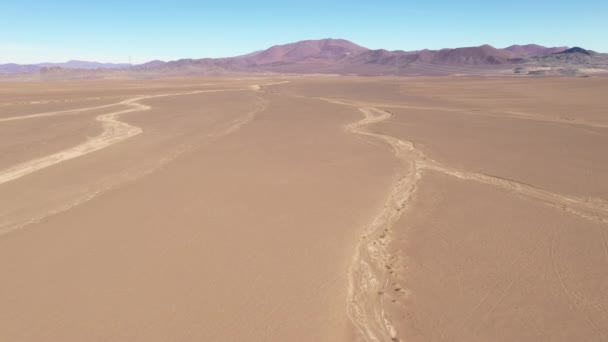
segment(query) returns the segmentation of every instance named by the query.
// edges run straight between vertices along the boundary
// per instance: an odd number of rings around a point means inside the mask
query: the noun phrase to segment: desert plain
[[[608,332],[608,77],[459,77],[249,76],[245,77],[193,77],[141,80],[95,80],[0,83],[0,341],[606,341]]]

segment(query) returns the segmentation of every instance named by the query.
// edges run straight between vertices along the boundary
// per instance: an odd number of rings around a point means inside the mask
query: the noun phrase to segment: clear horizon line
[[[358,45],[357,43],[351,40],[343,38],[322,38],[318,39],[306,39],[285,43],[276,44],[260,49],[248,52],[235,54],[230,56],[212,57],[190,57],[168,58],[157,58],[147,59],[143,62],[129,63],[129,58],[126,58],[125,61],[110,61],[110,62],[94,59],[87,59],[71,58],[66,60],[56,61],[29,62],[25,63],[17,62],[0,62],[0,65],[13,64],[24,66],[38,66],[42,64],[63,64],[75,61],[78,62],[84,62],[104,64],[125,65],[139,65],[154,61],[168,62],[189,59],[213,59],[232,58],[266,50],[272,47],[296,43],[304,41],[315,41],[328,39],[339,40],[345,40]],[[421,49],[395,49],[391,50],[384,48],[373,49],[360,45],[361,46],[370,50],[377,50],[398,51],[411,52],[428,50],[431,51],[438,51],[446,49],[453,49],[475,47],[480,47],[486,45],[492,46],[497,49],[505,49],[512,46],[517,45],[523,46],[528,45],[536,45],[543,46],[547,48],[566,47],[566,48],[581,47],[580,45],[545,46],[545,45],[534,43],[521,43],[511,44],[504,47],[497,47],[492,44],[486,43],[479,45],[473,45],[453,47],[447,47],[436,49],[423,48]],[[598,51],[588,49],[586,50],[602,53]]]

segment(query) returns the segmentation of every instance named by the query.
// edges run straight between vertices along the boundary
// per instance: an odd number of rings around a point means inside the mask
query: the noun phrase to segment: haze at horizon
[[[306,39],[343,38],[373,49],[405,50],[434,49],[490,44],[497,47],[533,43],[549,46],[577,46],[608,53],[608,28],[604,21],[608,14],[608,2],[595,0],[574,2],[541,0],[532,4],[521,0],[499,3],[489,3],[478,1],[437,1],[431,4],[423,4],[412,1],[384,1],[372,3],[359,1],[335,1],[330,4],[316,0],[294,4],[276,1],[266,1],[263,5],[244,1],[223,2],[167,1],[147,1],[88,3],[69,0],[62,0],[54,2],[32,1],[26,3],[10,2],[2,6],[0,25],[0,63],[22,63],[61,62],[73,59],[107,62],[128,62],[131,55],[135,64],[155,59],[170,60],[184,58],[221,57],[240,55],[272,46]]]

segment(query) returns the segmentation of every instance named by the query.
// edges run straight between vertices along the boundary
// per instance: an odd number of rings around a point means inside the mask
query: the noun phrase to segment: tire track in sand
[[[608,225],[608,203],[599,199],[591,200],[555,193],[513,180],[494,176],[447,167],[428,157],[411,142],[387,135],[368,131],[366,126],[390,119],[392,113],[376,108],[340,100],[321,98],[313,98],[336,104],[354,107],[363,113],[364,119],[345,126],[348,132],[378,139],[390,145],[399,161],[404,165],[403,171],[396,179],[383,208],[364,231],[364,235],[357,246],[350,271],[347,305],[347,313],[350,319],[366,341],[378,341],[399,340],[395,327],[385,312],[382,293],[386,290],[389,279],[387,267],[390,263],[387,247],[390,242],[390,231],[406,209],[424,172],[430,170],[465,180],[473,181],[497,187],[559,209],[584,219]]]
[[[362,134],[383,140],[391,146],[399,159],[405,158],[411,162],[415,162],[420,170],[431,170],[464,180],[468,180],[498,187],[530,198],[588,220],[594,221],[599,223],[608,224],[608,202],[602,199],[594,198],[589,199],[557,193],[542,189],[530,184],[515,180],[491,175],[448,167],[430,158],[415,147],[414,143],[383,134],[370,132],[359,127],[386,120],[393,116],[391,112],[372,107],[362,107],[357,103],[350,103],[343,100],[338,100],[323,98],[316,99],[336,104],[356,107],[365,115],[364,119],[348,126],[347,130],[358,134]],[[358,126],[354,131],[351,126]]]
[[[78,145],[58,152],[53,154],[28,161],[5,169],[0,171],[0,185],[15,180],[53,165],[79,157],[108,147],[137,135],[143,132],[141,128],[129,124],[118,119],[120,115],[135,112],[148,110],[152,107],[138,102],[143,100],[162,97],[189,95],[204,93],[231,91],[238,91],[253,90],[250,88],[237,88],[233,89],[226,89],[200,90],[181,93],[174,93],[139,96],[111,104],[105,105],[71,110],[51,112],[4,118],[0,120],[0,122],[31,119],[61,115],[70,114],[116,106],[125,106],[129,108],[102,114],[96,117],[97,121],[101,122],[103,130],[101,134]]]
[[[117,102],[119,103],[114,103],[103,105],[91,107],[65,110],[48,112],[17,116],[12,117],[0,118],[0,123],[3,122],[23,120],[39,118],[44,117],[49,117],[61,115],[76,114],[87,111],[92,111],[94,110],[107,108],[115,106],[119,106],[122,102]]]
[[[416,110],[431,111],[436,111],[450,113],[456,113],[469,116],[490,117],[525,120],[539,122],[595,128],[608,128],[608,124],[599,122],[595,122],[582,119],[578,119],[553,116],[537,113],[531,113],[520,111],[515,111],[511,110],[503,111],[495,110],[484,112],[472,109],[463,109],[447,107],[429,106],[420,105],[400,104],[381,103],[358,101],[354,101],[338,98],[311,97],[311,98],[333,103],[359,107],[382,108],[390,108]]]
[[[365,115],[362,120],[346,126],[346,131],[379,139],[389,144],[407,172],[398,176],[381,211],[364,231],[364,235],[357,246],[351,267],[347,295],[347,315],[362,336],[368,341],[381,341],[398,340],[397,332],[384,309],[382,293],[387,286],[389,278],[384,268],[388,263],[389,256],[386,247],[387,242],[385,233],[399,220],[409,200],[416,190],[416,186],[422,175],[422,167],[419,161],[424,160],[424,156],[414,149],[413,145],[391,136],[369,132],[364,128],[368,125],[386,120],[391,117],[390,113],[370,108],[358,108]],[[411,159],[412,154],[418,155]]]
[[[116,103],[102,106],[103,108],[112,106],[127,105],[132,108],[124,110],[100,115],[101,119],[96,118],[100,121],[105,122],[110,121],[111,125],[116,125],[121,132],[113,132],[122,134],[117,139],[111,140],[112,133],[102,134],[96,138],[101,144],[94,148],[82,147],[82,144],[64,151],[78,150],[76,154],[82,151],[81,155],[95,151],[119,142],[130,137],[141,133],[141,129],[118,121],[117,116],[125,113],[149,109],[150,107],[136,102],[141,100],[155,97],[184,95],[208,92],[239,91],[255,90],[263,93],[263,86],[273,85],[274,83],[262,85],[253,85],[248,88],[238,89],[205,90],[183,93],[177,93],[145,96],[143,95]],[[112,185],[105,184],[103,187],[65,204],[40,215],[21,220],[4,222],[0,222],[0,236],[4,235],[39,221],[51,215],[66,211],[92,199],[99,194],[111,189]],[[258,102],[255,108],[244,115],[221,126],[207,137],[215,140],[235,132],[255,119],[258,114],[266,109],[268,102],[260,95],[256,95]],[[15,120],[30,119],[83,112],[100,108],[92,107],[15,117]],[[143,174],[147,174],[171,161],[192,146],[186,145],[181,147],[170,155],[160,160],[150,169],[145,170]],[[18,170],[26,164],[31,164],[36,168],[41,169],[45,163],[36,163],[31,161],[11,168],[9,170]],[[56,163],[67,160],[56,159],[48,156],[35,161],[48,160],[45,164],[49,166],[53,165],[52,161]],[[0,172],[0,176],[5,175],[14,175],[14,173],[7,173],[7,169]],[[70,159],[75,158],[79,155],[73,155]],[[30,173],[36,170],[27,169]]]

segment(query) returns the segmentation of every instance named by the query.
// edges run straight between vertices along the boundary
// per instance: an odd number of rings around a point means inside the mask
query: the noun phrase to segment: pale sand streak
[[[213,139],[215,139],[231,134],[240,129],[240,128],[254,120],[257,114],[265,110],[267,106],[266,102],[260,98],[258,99],[262,102],[255,109],[249,112],[243,116],[239,118],[232,120],[222,127],[217,131],[209,134],[208,136]]]
[[[347,294],[347,315],[364,338],[368,341],[386,341],[397,338],[395,329],[386,315],[383,307],[382,298],[379,294],[386,286],[387,277],[381,270],[387,259],[386,250],[375,241],[382,232],[396,223],[399,219],[408,200],[414,192],[418,181],[422,175],[416,157],[409,160],[408,154],[417,152],[407,144],[394,137],[372,133],[364,129],[365,126],[388,119],[391,113],[378,111],[368,108],[360,108],[364,115],[364,119],[346,127],[347,131],[380,139],[391,145],[396,156],[407,166],[408,172],[401,175],[392,188],[382,210],[365,230],[365,235],[356,248],[355,255],[349,271],[349,284]]]
[[[486,184],[497,186],[526,196],[543,202],[549,205],[555,206],[581,217],[602,223],[608,223],[608,218],[604,217],[608,214],[608,202],[601,199],[587,199],[555,193],[542,189],[536,187],[532,185],[509,179],[447,167],[434,160],[431,159],[415,148],[414,143],[382,134],[378,134],[364,131],[366,135],[373,136],[392,143],[391,144],[397,152],[400,148],[394,144],[406,146],[410,153],[409,158],[413,158],[420,164],[420,168],[432,170],[462,179],[475,181]],[[347,102],[343,100],[339,100],[327,98],[314,98],[316,99],[336,104],[350,106],[359,108],[367,117],[356,124],[364,123],[364,125],[372,123],[386,120],[392,116],[391,113],[372,107],[361,106],[360,102]],[[368,119],[370,110],[381,114],[380,117],[372,120]],[[593,123],[598,127],[604,127],[597,123]],[[361,134],[363,132],[355,132]]]
[[[393,108],[450,112],[473,116],[479,116],[496,117],[534,121],[569,125],[582,126],[597,128],[608,128],[608,124],[578,119],[570,119],[551,116],[535,113],[530,113],[518,111],[499,111],[481,112],[456,108],[427,106],[417,105],[397,104],[375,103],[371,102],[353,101],[337,98],[313,97],[315,99],[321,100],[344,105],[360,107],[387,108]]]
[[[106,185],[102,188],[94,191],[72,202],[69,202],[58,208],[49,211],[39,216],[33,217],[25,221],[9,222],[0,223],[0,236],[4,235],[23,228],[29,225],[37,222],[49,216],[66,211],[90,200],[99,194],[109,190],[112,186]],[[247,124],[254,120],[257,114],[265,110],[268,102],[258,95],[260,103],[256,108],[241,117],[229,122],[225,125],[221,127],[215,132],[208,135],[211,139],[217,139],[233,133],[237,131]],[[170,155],[158,161],[158,163],[150,169],[143,173],[149,173],[169,162],[179,155],[187,150],[191,146],[182,146],[181,148]],[[262,90],[262,86],[254,85],[249,88],[256,90]],[[89,108],[84,108],[77,111],[84,111]],[[179,94],[170,94],[169,96]],[[29,118],[35,118],[30,115]],[[210,92],[209,90],[202,92]],[[119,103],[111,105],[119,105]],[[63,113],[68,111],[60,111]],[[244,90],[242,89],[234,89],[237,90]],[[210,90],[213,92],[217,90]]]
[[[152,107],[137,102],[142,100],[161,97],[185,95],[214,92],[251,90],[248,88],[240,88],[238,89],[203,90],[181,93],[160,94],[144,96],[140,96],[122,101],[114,104],[73,110],[54,112],[35,114],[24,116],[11,117],[0,120],[0,122],[29,119],[67,114],[80,111],[91,110],[113,106],[121,105],[129,107],[129,109],[122,110],[104,114],[97,116],[96,120],[101,122],[103,127],[103,132],[99,135],[81,144],[47,156],[25,162],[0,171],[0,184],[12,181],[50,166],[88,154],[105,148],[139,134],[144,130],[140,128],[118,120],[118,117],[123,114],[139,111],[145,111]]]
[[[121,104],[121,102],[117,102],[119,103],[114,103],[110,104],[97,106],[93,107],[82,108],[67,110],[49,112],[18,116],[4,118],[0,118],[0,122],[14,121],[31,119],[45,117],[50,117],[59,115],[76,114],[83,112],[106,108],[114,106],[117,106]]]
[[[381,293],[385,290],[388,279],[384,266],[387,265],[388,257],[386,247],[390,241],[388,234],[393,226],[399,219],[416,189],[417,183],[422,176],[424,170],[431,170],[462,179],[474,181],[502,188],[538,201],[588,220],[608,224],[608,203],[599,199],[590,200],[554,193],[523,183],[508,179],[446,167],[431,159],[415,148],[414,144],[391,136],[370,132],[364,129],[365,126],[389,119],[393,114],[373,107],[360,107],[361,103],[325,98],[314,98],[336,104],[357,107],[364,115],[364,119],[347,126],[347,131],[380,139],[389,144],[400,161],[407,165],[407,172],[403,173],[393,187],[383,209],[366,229],[365,234],[357,248],[350,271],[347,305],[347,314],[364,338],[369,341],[397,340],[396,331],[390,320],[385,314]]]

